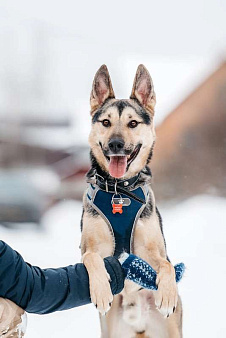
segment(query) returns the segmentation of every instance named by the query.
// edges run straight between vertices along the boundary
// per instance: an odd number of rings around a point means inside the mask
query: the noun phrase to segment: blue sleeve
[[[20,254],[15,251],[4,242],[0,240],[0,296],[11,300],[28,312],[40,314],[44,314],[68,309],[90,303],[89,280],[87,270],[83,264],[78,264],[56,269],[43,269],[36,267],[24,262]],[[124,275],[120,263],[113,257],[104,258],[106,268],[111,278],[111,287],[113,295],[121,292],[124,286]]]

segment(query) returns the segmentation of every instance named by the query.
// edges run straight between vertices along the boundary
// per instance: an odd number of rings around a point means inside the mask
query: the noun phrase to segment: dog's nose
[[[118,153],[123,149],[125,142],[121,139],[111,139],[108,144],[110,150],[114,153]]]

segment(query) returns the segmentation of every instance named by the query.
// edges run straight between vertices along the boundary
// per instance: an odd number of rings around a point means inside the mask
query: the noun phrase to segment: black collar
[[[140,176],[140,173],[139,173],[135,176],[129,179],[125,180],[110,179],[106,179],[97,173],[96,174],[96,182],[98,185],[98,186],[107,191],[114,190],[115,190],[115,187],[120,187],[128,189],[129,188],[134,187]]]
[[[92,179],[99,187],[100,189],[110,193],[114,193],[117,195],[118,193],[122,193],[135,200],[143,204],[146,204],[146,201],[139,197],[134,194],[133,192],[128,189],[130,188],[134,188],[136,183],[140,177],[140,173],[139,173],[135,176],[129,179],[125,180],[110,179],[106,179],[100,175],[96,172],[91,180],[87,180],[91,183],[92,183]]]

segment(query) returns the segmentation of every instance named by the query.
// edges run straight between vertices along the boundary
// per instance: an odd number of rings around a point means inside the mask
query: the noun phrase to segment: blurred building
[[[154,189],[158,200],[170,201],[185,198],[194,195],[207,193],[222,196],[226,196],[226,95],[226,62],[223,62],[216,71],[212,74],[197,88],[175,109],[166,118],[157,128],[157,141],[151,166],[154,176]]]

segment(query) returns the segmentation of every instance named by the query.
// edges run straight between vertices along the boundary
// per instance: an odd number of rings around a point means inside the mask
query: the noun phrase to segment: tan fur
[[[150,187],[149,197],[152,201],[152,212],[150,217],[138,220],[134,232],[133,252],[148,262],[157,272],[157,279],[158,291],[139,290],[139,286],[126,280],[124,289],[121,295],[115,296],[110,310],[110,304],[113,299],[109,284],[109,277],[104,266],[103,258],[114,253],[114,242],[112,234],[103,218],[99,216],[91,216],[89,212],[85,193],[84,198],[83,230],[81,244],[83,261],[89,273],[91,300],[97,307],[101,314],[108,312],[106,316],[101,318],[102,338],[136,338],[140,337],[161,338],[182,338],[182,308],[176,285],[174,268],[167,260],[164,241],[156,209],[154,194]],[[110,138],[114,135],[120,136],[125,142],[125,147],[133,150],[138,143],[142,144],[138,156],[131,164],[124,177],[128,178],[132,177],[142,170],[146,164],[151,149],[155,140],[155,134],[153,120],[155,101],[155,95],[152,81],[149,74],[144,66],[139,66],[136,75],[130,100],[126,100],[132,107],[125,107],[122,114],[118,113],[117,108],[111,104],[118,101],[114,98],[111,82],[106,66],[100,68],[95,78],[91,95],[91,113],[93,117],[96,111],[108,97],[104,112],[100,115],[101,121],[108,119],[111,123],[111,127],[106,128],[99,122],[94,124],[90,134],[89,141],[92,151],[100,166],[104,171],[108,172],[109,163],[104,155],[103,151],[107,146]],[[151,124],[145,124],[140,116],[135,112],[139,104],[133,99],[135,98],[142,104],[151,116]],[[132,119],[141,122],[135,129],[129,129],[128,124]]]
[[[135,338],[142,337],[139,332],[143,333],[143,337],[156,338],[182,338],[181,323],[181,318],[182,308],[180,298],[176,310],[169,318],[164,318],[160,312],[156,309],[154,293],[147,290],[141,290],[141,291],[126,295],[118,295],[114,297],[114,301],[110,310],[105,317],[101,316],[102,338],[122,338],[126,337],[131,338]]]
[[[129,130],[126,127],[129,121],[136,119],[139,123],[142,119],[138,117],[134,109],[127,107],[124,111],[122,117],[120,118],[117,112],[117,107],[111,107],[101,116],[101,120],[108,119],[112,122],[112,127],[107,129],[101,124],[95,124],[92,129],[89,138],[89,143],[91,147],[92,151],[96,158],[98,158],[98,162],[103,169],[108,172],[109,164],[100,147],[99,142],[101,142],[105,148],[111,135],[121,135],[126,141],[126,147],[132,144],[136,144],[142,141],[142,147],[139,154],[139,160],[135,160],[131,165],[123,178],[128,178],[134,176],[138,172],[145,166],[146,162],[150,149],[150,145],[152,145],[155,140],[155,133],[153,120],[150,125],[139,124],[137,128]],[[131,100],[126,100],[129,102],[135,107],[137,105]],[[109,105],[113,102],[117,100],[110,100]]]

